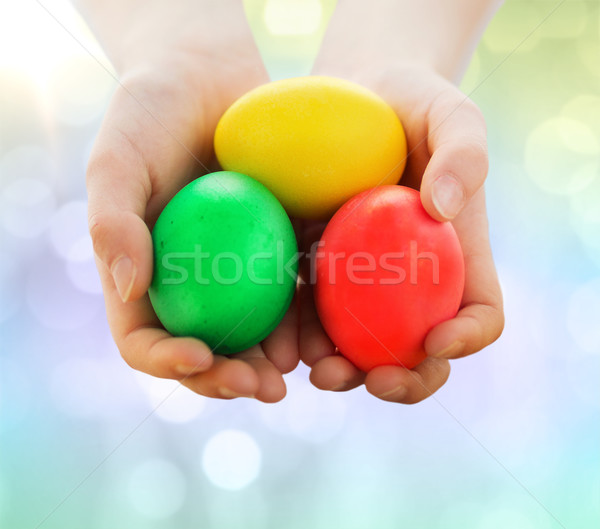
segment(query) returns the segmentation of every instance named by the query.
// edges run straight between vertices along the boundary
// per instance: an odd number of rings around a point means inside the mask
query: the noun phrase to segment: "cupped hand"
[[[465,286],[460,309],[456,317],[433,328],[427,336],[424,344],[428,357],[412,370],[399,366],[380,366],[365,374],[339,354],[321,326],[315,310],[310,281],[305,281],[300,290],[301,307],[299,344],[301,359],[311,367],[311,380],[316,387],[328,390],[348,390],[364,383],[368,391],[383,400],[405,403],[416,403],[430,396],[446,382],[450,373],[449,360],[473,354],[495,341],[501,334],[504,323],[502,296],[491,252],[483,184],[488,170],[485,121],[478,107],[454,86],[428,67],[394,66],[381,69],[375,74],[346,76],[351,80],[367,86],[383,97],[397,113],[405,129],[408,147],[407,165],[400,183],[420,190],[423,205],[430,215],[440,221],[451,221],[459,237],[465,261]],[[323,225],[307,225],[304,240],[305,250],[320,236]],[[305,261],[303,271],[305,276],[310,272]],[[326,68],[318,73],[328,73]]]
[[[266,402],[278,401],[286,394],[282,373],[292,370],[298,363],[296,303],[292,304],[289,312],[276,330],[261,344],[231,357],[214,355],[206,344],[195,338],[173,337],[163,328],[152,309],[147,292],[152,277],[153,263],[151,228],[165,205],[179,189],[197,176],[216,169],[212,144],[214,130],[219,117],[235,99],[256,86],[269,80],[246,21],[241,2],[225,0],[218,2],[194,2],[187,0],[174,6],[167,3],[142,3],[132,30],[99,35],[119,73],[120,83],[113,97],[91,154],[87,174],[89,205],[89,225],[105,297],[107,317],[115,341],[124,359],[131,367],[158,377],[178,379],[187,387],[205,396],[227,398],[249,395]]]

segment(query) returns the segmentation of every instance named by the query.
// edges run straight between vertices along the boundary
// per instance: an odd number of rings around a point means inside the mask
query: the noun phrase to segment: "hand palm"
[[[305,285],[301,291],[302,307],[300,337],[300,352],[302,360],[312,367],[311,379],[316,386],[323,389],[346,390],[364,383],[368,391],[385,400],[408,403],[418,402],[430,395],[445,383],[451,370],[447,358],[455,358],[476,352],[496,339],[502,330],[503,322],[501,294],[489,246],[484,193],[482,184],[487,171],[484,122],[477,108],[452,85],[430,71],[410,68],[392,68],[373,78],[354,78],[381,94],[396,111],[406,131],[408,147],[407,165],[400,184],[420,189],[425,208],[439,220],[443,220],[433,206],[430,191],[432,181],[442,173],[457,174],[475,189],[463,210],[452,222],[460,239],[465,260],[466,282],[460,311],[457,317],[435,327],[427,336],[425,347],[430,356],[412,371],[396,366],[382,366],[364,374],[336,352],[318,321],[309,285]],[[320,64],[324,74],[328,66]]]
[[[298,363],[295,302],[276,331],[261,344],[231,357],[213,356],[207,346],[198,339],[173,337],[163,328],[155,315],[146,292],[152,276],[152,245],[149,231],[164,207],[174,194],[192,179],[208,171],[217,169],[212,146],[213,133],[219,117],[236,98],[258,85],[269,80],[249,30],[240,28],[239,20],[244,14],[237,12],[237,20],[225,9],[214,13],[213,23],[223,16],[227,32],[219,32],[218,41],[208,51],[201,39],[187,39],[202,28],[187,27],[182,30],[180,39],[171,40],[155,62],[148,67],[144,57],[135,59],[144,67],[126,69],[106,116],[91,157],[87,175],[90,227],[105,295],[107,314],[113,336],[124,358],[132,367],[158,377],[175,378],[194,391],[212,397],[254,396],[258,399],[269,402],[280,400],[286,393],[281,373],[292,370]],[[124,266],[116,265],[125,254],[134,266],[131,282],[117,280]],[[148,34],[161,27],[161,20],[144,22]]]

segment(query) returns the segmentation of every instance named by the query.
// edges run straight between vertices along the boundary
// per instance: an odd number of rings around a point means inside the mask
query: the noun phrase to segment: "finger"
[[[280,371],[267,357],[259,344],[243,352],[234,355],[234,358],[244,361],[253,368],[258,377],[259,382],[259,386],[254,396],[258,400],[270,403],[276,402],[284,398],[286,393],[286,387]]]
[[[336,350],[335,346],[326,333],[321,323],[316,310],[313,294],[314,278],[314,255],[318,249],[317,245],[325,226],[324,223],[315,223],[305,222],[299,231],[299,248],[306,254],[300,263],[300,284],[298,290],[300,315],[299,316],[299,336],[298,341],[300,358],[306,365],[311,366],[321,359],[334,354]]]
[[[297,297],[295,295],[287,312],[278,326],[262,343],[262,348],[267,359],[274,364],[280,373],[288,373],[295,369],[299,362],[298,341],[298,304]]]
[[[425,171],[421,185],[421,197],[423,205],[430,215],[440,221],[453,220],[483,184],[487,175],[488,167],[488,159],[485,121],[479,108],[455,87],[447,87],[440,92],[431,105],[426,119],[428,124],[428,137],[427,144],[431,157]]]
[[[144,220],[146,205],[152,192],[146,168],[141,156],[126,143],[119,143],[114,139],[106,139],[100,136],[89,163],[87,175],[89,229],[93,244],[95,254],[108,269],[120,296],[124,302],[137,299],[147,291],[152,277],[152,241],[150,232]]]
[[[454,359],[468,356],[481,350],[498,339],[502,332],[504,319],[502,310],[496,306],[494,302],[482,302],[469,305],[460,310],[455,318],[442,323],[434,328],[429,334],[425,343],[425,347],[431,357]]]
[[[215,354],[213,366],[205,372],[187,377],[181,380],[182,384],[196,392],[208,397],[230,399],[241,397],[252,397],[264,402],[272,403],[283,399],[286,393],[286,387],[280,372],[266,357],[260,346],[257,345],[241,353],[226,357]]]
[[[450,363],[445,359],[427,358],[420,364],[411,370],[398,366],[384,366],[376,367],[367,374],[365,382],[366,389],[375,396],[386,401],[408,404],[414,404],[427,398],[437,391],[448,379],[450,372]]]
[[[208,370],[213,365],[213,356],[209,347],[199,340],[189,337],[174,337],[162,328],[154,327],[143,327],[134,330],[126,337],[128,354],[123,357],[132,368],[158,377],[179,379]]]
[[[430,331],[425,341],[425,348],[428,354],[440,358],[457,358],[472,354],[492,343],[501,335],[504,325],[504,319],[502,295],[489,243],[484,192],[482,188],[468,206],[454,223],[460,238],[465,260],[465,288],[461,308],[456,317],[440,324]]]
[[[135,369],[156,377],[177,379],[209,369],[213,362],[213,356],[209,347],[202,341],[189,337],[174,337],[165,330],[156,316],[147,295],[134,301],[126,303],[122,301],[106,265],[96,258],[98,268],[103,288],[108,322],[115,342],[126,363]]]
[[[212,367],[208,370],[202,373],[185,377],[181,381],[182,385],[201,395],[213,398],[231,399],[241,397],[253,397],[258,394],[260,387],[259,376],[253,366],[243,360],[219,355],[215,355]]]
[[[300,285],[299,292],[301,306],[300,307],[300,315],[299,346],[300,359],[308,366],[312,366],[322,359],[335,353],[335,346],[328,336],[323,328],[316,311],[313,296],[312,285]]]
[[[310,381],[316,387],[323,390],[340,391],[346,391],[354,388],[362,384],[365,378],[365,373],[358,369],[349,361],[340,354],[333,354],[335,355],[325,357],[317,361],[312,367],[310,374]]]

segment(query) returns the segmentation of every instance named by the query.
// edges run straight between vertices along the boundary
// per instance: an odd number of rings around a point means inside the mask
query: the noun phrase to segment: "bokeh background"
[[[487,186],[493,247],[505,295],[507,323],[502,339],[482,353],[453,363],[452,379],[433,398],[413,407],[380,402],[361,389],[344,394],[321,393],[309,385],[305,367],[287,376],[289,392],[285,401],[271,406],[248,400],[227,402],[205,399],[171,382],[136,373],[124,364],[110,337],[86,226],[84,174],[87,157],[115,82],[72,36],[110,68],[86,26],[65,0],[42,2],[74,36],[69,35],[35,0],[6,0],[0,6],[0,279],[1,382],[0,387],[0,528],[35,528],[366,528],[587,529],[600,524],[600,1],[566,0],[546,22],[537,27],[557,1],[508,0],[493,20],[476,51],[461,87],[480,105],[488,121],[491,169]],[[328,0],[263,0],[246,2],[249,18],[273,78],[307,74],[335,2]]]

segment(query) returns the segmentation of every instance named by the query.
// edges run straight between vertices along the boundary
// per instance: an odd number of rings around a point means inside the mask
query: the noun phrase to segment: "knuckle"
[[[488,160],[488,152],[486,139],[479,135],[473,134],[464,136],[463,141],[464,149],[466,150],[466,154],[474,161],[482,162],[487,164]]]
[[[100,212],[90,213],[88,220],[88,227],[94,248],[95,253],[104,237],[105,227],[107,222],[106,221],[105,215]]]
[[[114,244],[114,238],[110,235],[113,231],[111,228],[111,218],[107,213],[101,212],[93,212],[88,218],[88,228],[92,243],[94,254],[110,268],[112,258],[111,253],[111,248]]]
[[[464,133],[447,141],[448,146],[451,147],[454,154],[468,159],[470,164],[485,165],[487,166],[488,162],[488,153],[487,142],[484,136],[475,132]]]
[[[465,143],[466,155],[477,172],[482,175],[487,176],[489,168],[489,160],[486,142],[479,137],[472,137],[467,139],[467,142]]]
[[[476,320],[479,331],[479,337],[476,343],[480,344],[476,350],[480,350],[490,345],[500,338],[503,332],[505,324],[505,317],[503,309],[501,305],[491,304],[487,304],[485,313],[479,318],[473,318]]]
[[[474,133],[449,140],[444,146],[447,155],[451,155],[453,159],[463,162],[468,162],[469,174],[476,176],[475,180],[468,178],[472,182],[470,186],[472,192],[479,188],[483,181],[487,176],[489,169],[489,160],[486,139]]]

